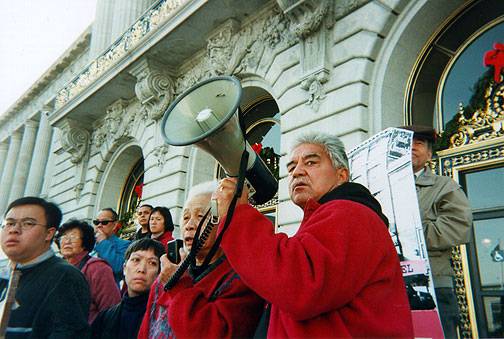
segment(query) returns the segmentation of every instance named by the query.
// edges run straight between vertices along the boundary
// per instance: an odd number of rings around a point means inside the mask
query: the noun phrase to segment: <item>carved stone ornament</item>
[[[328,81],[331,67],[328,56],[329,42],[330,41],[328,29],[333,26],[334,18],[333,14],[335,1],[331,0],[277,0],[277,2],[291,22],[291,29],[295,34],[299,40],[300,48],[300,61],[302,72],[301,88],[308,92],[308,98],[307,103],[314,111],[318,111],[321,100],[325,98],[325,92],[323,84]]]
[[[323,84],[327,82],[329,78],[329,71],[324,70],[317,73],[309,76],[301,82],[301,88],[307,91],[309,95],[308,101],[305,103],[308,105],[315,111],[318,111],[321,102],[325,97],[325,93],[323,89]]]
[[[129,72],[138,79],[135,88],[135,93],[141,104],[144,116],[156,121],[161,118],[173,98],[173,93],[174,85],[172,80],[166,72],[166,66],[163,65],[151,59],[145,58],[138,62]]]
[[[61,147],[67,152],[71,155],[71,162],[75,164],[80,163],[88,150],[90,141],[90,133],[85,129],[81,127],[82,124],[76,121],[69,119],[64,119],[58,127],[61,131],[60,135],[60,139]]]
[[[73,190],[74,190],[75,196],[77,201],[79,201],[80,197],[84,187],[84,185],[83,183],[79,183],[77,184],[76,184]]]
[[[335,1],[333,0],[277,0],[278,4],[289,18],[292,24],[291,29],[296,35],[298,38],[303,39],[316,32],[320,28],[322,23],[326,17],[330,19],[332,18],[332,12]],[[328,21],[328,26],[332,26],[333,20]]]
[[[465,118],[463,105],[461,103],[458,114],[458,119],[459,127],[456,133],[450,138],[450,147],[456,147],[495,138],[500,136],[504,136],[504,83],[488,86],[485,93],[485,107],[474,112],[470,118]]]
[[[169,148],[169,146],[164,144],[157,147],[153,149],[153,154],[157,159],[157,165],[161,170],[167,161],[168,160],[167,156]]]
[[[181,93],[201,80],[218,75],[236,75],[255,74],[261,63],[268,64],[273,60],[276,50],[288,48],[296,43],[296,38],[289,28],[290,23],[278,9],[272,9],[270,16],[260,18],[244,27],[240,28],[240,24],[237,20],[231,19],[227,21],[209,35],[205,56],[197,63],[190,65],[176,83],[177,93]]]
[[[135,122],[136,116],[132,110],[127,110],[129,102],[123,99],[119,99],[108,107],[102,124],[98,127],[93,136],[93,142],[96,147],[99,148],[107,142],[110,146],[123,140],[129,140],[131,137],[131,131],[133,126],[135,126]]]

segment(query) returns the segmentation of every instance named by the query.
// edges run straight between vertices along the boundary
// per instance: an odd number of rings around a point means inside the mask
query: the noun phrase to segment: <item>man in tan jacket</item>
[[[430,127],[412,125],[403,128],[413,131],[412,162],[420,211],[433,277],[439,313],[446,338],[455,338],[459,313],[457,300],[455,295],[453,278],[454,272],[451,263],[451,250],[453,246],[464,244],[469,242],[472,223],[472,214],[468,199],[458,183],[448,177],[435,175],[426,164],[432,159],[432,146],[436,139],[436,131]]]

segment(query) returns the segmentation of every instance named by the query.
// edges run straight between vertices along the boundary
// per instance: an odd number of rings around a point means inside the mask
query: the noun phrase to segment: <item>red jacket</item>
[[[156,238],[152,238],[152,236],[151,234],[151,238],[158,241],[162,243],[166,250],[167,248],[167,243],[171,240],[173,240],[172,232],[169,231],[165,231],[160,237]]]
[[[258,296],[244,285],[240,278],[231,268],[225,257],[221,257],[214,263],[194,281],[187,272],[172,289],[165,293],[163,285],[156,280],[151,289],[145,315],[137,338],[215,338],[252,337],[262,311],[264,303]]]
[[[305,207],[303,220],[296,235],[290,238],[283,234],[275,234],[271,222],[250,205],[237,205],[234,217],[225,234],[221,245],[231,265],[246,284],[272,305],[268,333],[269,338],[386,337],[413,337],[411,314],[397,254],[386,226],[375,212],[362,204],[347,200],[335,200],[322,204],[309,200]]]
[[[120,292],[113,275],[112,269],[108,263],[104,260],[96,257],[91,257],[83,266],[81,270],[89,284],[91,296],[91,304],[90,304],[88,320],[90,324],[95,319],[99,312],[112,306],[118,304],[121,300]],[[73,265],[78,268],[81,262],[88,253],[86,250],[79,255],[77,263]]]

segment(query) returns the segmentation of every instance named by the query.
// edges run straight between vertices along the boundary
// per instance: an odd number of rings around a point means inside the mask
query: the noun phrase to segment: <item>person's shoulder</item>
[[[435,182],[434,186],[440,187],[447,188],[451,190],[456,190],[460,188],[460,185],[454,180],[451,177],[433,174],[433,175]]]
[[[117,235],[115,240],[119,243],[123,245],[128,245],[132,242],[129,240],[123,239],[119,237],[118,238]]]
[[[65,274],[77,276],[82,276],[82,274],[80,270],[74,266],[70,264],[65,260],[59,257],[55,256],[49,260],[51,261],[48,266],[48,270],[53,271],[62,272]]]
[[[97,317],[98,318],[99,317],[104,320],[107,321],[111,319],[120,309],[121,303],[122,305],[122,299],[121,302],[120,302],[101,311]]]
[[[109,263],[105,260],[101,258],[95,257],[91,257],[86,263],[83,268],[82,271],[84,272],[90,269],[94,271],[112,270],[112,269]]]
[[[323,223],[319,223],[323,230],[328,229],[331,229],[326,227],[327,223],[337,224],[339,228],[346,228],[352,230],[352,232],[359,232],[363,229],[369,231],[372,229],[376,229],[381,233],[384,231],[388,232],[387,226],[377,212],[368,206],[356,201],[340,199],[342,200],[333,200],[321,205],[310,219],[314,217],[320,221],[327,221]]]
[[[333,214],[340,214],[342,213],[347,214],[350,212],[355,212],[367,214],[376,214],[371,208],[367,206],[362,203],[357,202],[350,199],[340,199],[336,200],[333,200],[323,204],[316,211]]]
[[[48,259],[46,264],[43,268],[43,271],[48,278],[49,279],[55,279],[55,281],[62,281],[70,286],[77,284],[88,284],[83,274],[79,269],[68,263],[63,259],[55,256],[49,259]]]

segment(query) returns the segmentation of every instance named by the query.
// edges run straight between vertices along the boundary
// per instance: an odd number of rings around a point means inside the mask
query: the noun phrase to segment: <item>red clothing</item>
[[[113,275],[112,269],[108,263],[104,260],[99,258],[91,257],[84,265],[81,269],[89,285],[91,296],[91,305],[90,303],[88,322],[91,324],[99,313],[101,311],[119,303],[121,300],[120,292]],[[85,258],[88,253],[89,252],[85,251],[79,255],[78,260],[74,265],[75,267],[79,268],[80,261]]]
[[[380,217],[371,209],[359,203],[347,200],[334,200],[321,204],[308,200],[304,212],[304,218],[296,235],[290,238],[283,234],[275,234],[271,222],[250,205],[237,205],[234,217],[225,234],[221,245],[230,263],[246,284],[272,305],[268,333],[269,338],[386,337],[413,337],[411,314],[397,254],[388,231]]]
[[[165,292],[163,286],[157,279],[151,288],[146,312],[137,338],[214,338],[251,337],[259,320],[264,303],[258,296],[244,285],[240,278],[231,268],[225,257],[221,257],[206,270],[199,275],[195,280],[187,273],[180,279],[173,289]]]
[[[152,238],[152,234],[151,237],[151,238],[158,241],[162,243],[166,250],[167,248],[167,244],[169,241],[174,239],[172,235],[172,232],[166,231],[160,237],[156,238]]]

